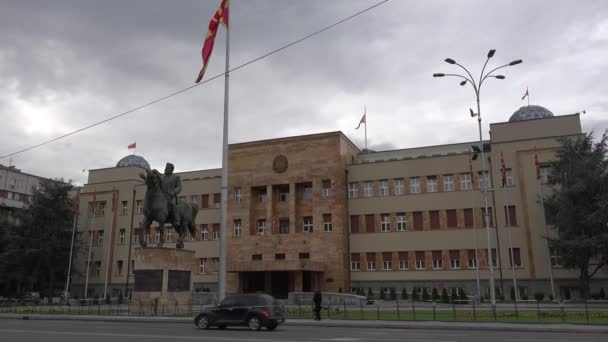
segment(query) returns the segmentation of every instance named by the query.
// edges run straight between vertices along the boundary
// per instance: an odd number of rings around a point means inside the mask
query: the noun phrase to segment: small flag
[[[527,97],[529,97],[529,92],[527,87],[526,91],[521,100],[523,100]]]
[[[534,148],[534,160],[536,171],[536,175],[537,179],[539,179],[541,178],[540,169],[540,163],[539,163],[537,151],[536,146]]]
[[[505,162],[503,157],[503,153],[501,151],[501,167],[502,183],[502,187],[505,187],[507,183],[507,179]]]
[[[222,0],[220,6],[211,20],[209,24],[209,27],[205,37],[204,44],[202,50],[203,67],[201,69],[194,83],[199,83],[203,79],[204,75],[206,69],[213,49],[215,38],[219,25],[219,24],[228,25],[228,0]]]
[[[361,125],[362,124],[366,124],[366,111],[364,111],[364,114],[360,121],[358,126],[354,129],[359,129]]]
[[[128,149],[135,149],[136,147],[136,142],[133,143],[129,145],[128,144]]]

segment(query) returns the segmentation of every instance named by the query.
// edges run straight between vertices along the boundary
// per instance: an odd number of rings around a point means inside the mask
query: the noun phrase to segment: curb
[[[552,332],[585,333],[608,334],[608,326],[604,325],[553,324],[552,323],[538,324],[481,322],[470,323],[466,322],[420,321],[372,321],[350,320],[334,320],[328,319],[320,321],[301,319],[288,319],[283,326],[321,327],[351,327],[374,329],[420,329],[453,330],[499,331],[520,332]],[[66,315],[24,314],[0,314],[0,319],[29,320],[87,321],[108,322],[162,323],[175,323],[192,324],[192,317],[135,316],[124,316]]]

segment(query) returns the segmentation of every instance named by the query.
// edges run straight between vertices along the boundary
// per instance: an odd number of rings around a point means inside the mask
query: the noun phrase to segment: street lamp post
[[[481,87],[484,81],[489,78],[506,79],[504,75],[494,75],[493,73],[498,70],[509,66],[513,66],[522,63],[521,59],[515,60],[507,64],[497,67],[486,73],[484,73],[489,60],[494,56],[496,50],[492,49],[488,52],[486,61],[481,71],[478,81],[476,82],[469,70],[449,57],[445,59],[445,63],[456,65],[465,71],[467,75],[438,73],[433,74],[433,77],[454,77],[461,78],[460,86],[464,86],[468,83],[472,86],[475,92],[477,108],[477,113],[470,109],[471,117],[477,117],[479,137],[479,148],[481,156],[482,168],[482,175],[484,182],[483,193],[485,210],[484,211],[484,218],[487,235],[487,256],[486,258],[489,270],[489,277],[491,301],[493,307],[496,303],[493,269],[494,268],[491,250],[491,236],[488,215],[488,200],[487,196],[488,184],[488,180],[484,153],[481,123],[480,96]]]

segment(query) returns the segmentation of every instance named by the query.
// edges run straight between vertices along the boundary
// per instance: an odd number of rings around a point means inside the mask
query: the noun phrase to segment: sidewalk
[[[537,324],[486,322],[453,322],[431,321],[386,321],[364,320],[337,320],[327,319],[320,321],[305,319],[288,319],[283,326],[339,327],[407,329],[460,330],[497,331],[552,332],[591,333],[599,333],[608,334],[608,325],[557,324],[551,323]],[[193,319],[189,317],[138,316],[107,316],[85,315],[15,314],[0,314],[0,319],[58,320],[96,321],[113,322],[140,322],[163,323],[176,323],[193,324]]]

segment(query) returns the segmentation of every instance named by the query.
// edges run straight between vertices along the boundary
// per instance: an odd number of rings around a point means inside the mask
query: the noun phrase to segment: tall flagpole
[[[91,255],[93,236],[93,230],[95,214],[96,191],[94,188],[92,207],[91,221],[89,233],[89,245],[87,265],[84,294],[83,296],[86,300],[88,293],[88,285],[90,270],[91,259]]]
[[[475,260],[475,266],[477,293],[477,299],[481,301],[481,289],[479,273],[479,264],[478,247],[476,227],[475,210],[475,193],[473,189],[473,172],[471,160],[469,155],[469,161],[471,180],[471,204],[473,215],[473,228],[474,238]]]
[[[226,2],[226,49],[225,72],[225,88],[224,107],[223,130],[222,168],[221,187],[221,214],[219,258],[218,300],[222,300],[226,294],[227,252],[227,215],[228,159],[228,145],[229,91],[229,51],[230,43],[229,38],[230,26],[231,24],[229,19],[230,13],[230,1]]]
[[[550,283],[553,300],[556,300],[555,291],[554,280],[551,259],[551,251],[549,243],[549,230],[548,232],[545,216],[544,201],[542,189],[542,181],[539,180],[539,192],[541,208],[542,213],[544,222],[544,226],[547,243],[548,259],[548,266],[550,279]]]
[[[509,240],[509,250],[512,275],[513,286],[515,298],[513,299],[517,302],[519,299],[519,290],[517,286],[517,280],[514,259],[514,251],[512,239],[512,227],[510,221],[510,216],[509,207],[510,199],[509,190],[507,190],[507,206],[505,214]]]
[[[66,304],[67,305],[68,304],[69,296],[70,277],[71,273],[71,269],[73,252],[74,242],[75,232],[77,224],[77,221],[79,210],[80,209],[76,210],[74,214],[73,225],[71,241],[70,253],[69,258],[68,268],[65,287],[64,293]],[[78,201],[80,201],[80,197],[78,195]],[[78,202],[78,209],[80,204]]]
[[[367,125],[366,108],[364,104],[364,111],[365,123],[364,121],[365,125],[365,150],[367,151],[368,147],[367,149]]]

